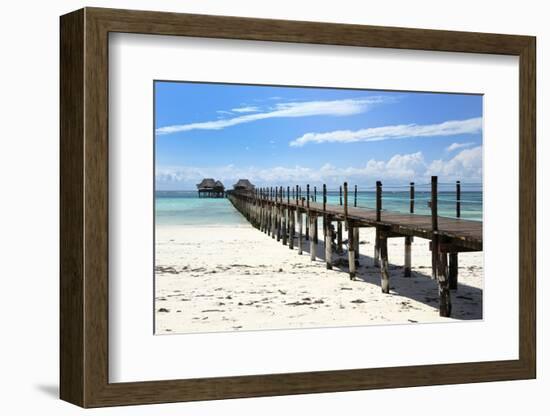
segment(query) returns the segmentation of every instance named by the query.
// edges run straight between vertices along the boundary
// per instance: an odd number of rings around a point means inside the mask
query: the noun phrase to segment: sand
[[[156,333],[161,334],[301,328],[308,328],[389,324],[447,322],[482,319],[483,253],[460,253],[459,258],[458,290],[452,292],[452,317],[444,318],[439,316],[437,282],[431,279],[431,255],[428,241],[416,237],[412,246],[412,277],[403,277],[404,238],[392,238],[387,242],[390,265],[390,294],[382,294],[380,286],[380,270],[373,266],[374,229],[362,228],[360,234],[360,264],[355,282],[349,279],[346,255],[334,255],[334,270],[327,270],[324,261],[324,247],[320,240],[317,253],[321,257],[312,263],[309,253],[309,241],[304,246],[303,256],[298,255],[296,245],[293,251],[252,226],[196,227],[158,225],[156,231],[155,299]]]

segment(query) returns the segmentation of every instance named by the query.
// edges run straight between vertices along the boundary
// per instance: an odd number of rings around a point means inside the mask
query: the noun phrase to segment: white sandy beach
[[[334,269],[328,271],[322,258],[312,263],[309,254],[309,241],[304,245],[304,254],[298,256],[296,246],[293,251],[252,226],[200,227],[158,225],[156,231],[155,309],[157,334],[222,331],[346,326],[357,325],[441,322],[482,318],[483,253],[460,253],[459,258],[458,290],[452,292],[452,318],[439,317],[437,281],[431,280],[431,260],[428,241],[416,238],[412,247],[412,278],[403,277],[404,238],[389,238],[388,247],[390,266],[390,294],[382,294],[380,287],[380,272],[372,263],[374,229],[362,228],[360,235],[360,264],[355,282],[349,279],[345,252],[341,268],[335,254]],[[317,254],[324,257],[324,245],[320,241]]]

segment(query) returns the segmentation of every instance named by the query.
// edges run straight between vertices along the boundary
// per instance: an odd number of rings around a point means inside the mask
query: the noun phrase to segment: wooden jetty
[[[458,252],[482,251],[482,222],[460,219],[460,182],[456,183],[456,218],[438,217],[438,181],[435,175],[431,181],[430,215],[419,215],[414,213],[415,202],[414,183],[410,183],[410,213],[391,212],[382,210],[383,191],[381,182],[376,182],[376,209],[357,208],[357,187],[355,186],[352,206],[347,202],[350,201],[347,182],[340,189],[340,205],[327,203],[327,189],[323,184],[323,202],[317,202],[317,188],[311,196],[309,184],[303,197],[301,187],[275,187],[228,191],[228,198],[237,210],[242,213],[252,225],[293,249],[296,243],[298,254],[302,254],[304,242],[309,240],[311,261],[317,259],[318,229],[318,219],[322,219],[326,267],[332,269],[333,249],[343,253],[344,228],[347,232],[348,270],[350,278],[355,279],[359,258],[359,227],[375,227],[374,265],[380,267],[382,293],[390,293],[389,268],[387,242],[389,238],[405,238],[404,267],[404,276],[411,276],[412,241],[415,237],[429,240],[432,254],[432,277],[439,283],[440,315],[448,318],[451,314],[451,301],[450,290],[457,289],[458,275]]]

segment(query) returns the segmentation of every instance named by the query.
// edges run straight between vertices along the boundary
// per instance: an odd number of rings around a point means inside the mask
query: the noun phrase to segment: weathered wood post
[[[279,190],[276,186],[275,189],[275,225],[276,241],[279,242],[281,238],[281,227],[280,208],[280,190],[283,188],[279,187]]]
[[[348,219],[348,186],[347,182],[344,182],[344,220],[347,225]]]
[[[354,237],[355,257],[355,262],[357,267],[360,266],[360,227],[358,226],[354,228]]]
[[[339,254],[343,253],[343,237],[342,232],[343,234],[342,226],[342,222],[339,220],[337,220],[337,250]]]
[[[332,226],[330,220],[330,216],[326,216],[326,221],[324,234],[325,242],[325,252],[326,268],[330,270],[332,269]]]
[[[449,252],[449,288],[452,290],[456,290],[458,285],[458,252]],[[461,182],[456,180],[456,217],[460,219],[461,213]]]
[[[286,238],[285,237],[285,229],[286,225],[285,221],[284,204],[284,189],[281,185],[280,187],[279,194],[279,207],[278,211],[279,219],[279,230],[280,238],[283,242]]]
[[[310,186],[308,183],[306,186],[306,204],[307,208],[306,212],[305,229],[305,237],[306,241],[308,241],[310,237],[310,222],[311,224],[310,218],[310,214],[309,210],[310,206]]]
[[[357,185],[354,185],[354,207],[357,207]]]
[[[376,225],[375,235],[374,256],[373,260],[373,264],[376,268],[380,266],[380,227]],[[376,220],[378,223],[381,219],[382,199],[382,185],[381,181],[376,181]]]
[[[302,203],[302,208],[297,208],[298,222],[298,254],[302,254],[303,231],[303,226],[302,213],[304,202],[303,197],[301,201]]]
[[[278,234],[277,225],[278,220],[277,215],[277,196],[278,192],[277,191],[277,187],[275,187],[273,191],[272,211],[273,223],[272,232],[272,236],[275,240],[276,239]]]
[[[351,235],[354,241],[350,243],[348,237],[348,244],[352,244],[354,251],[354,260],[355,266],[359,266],[359,262],[358,255],[359,257],[358,246],[358,227],[353,227],[351,234],[349,234],[350,227],[348,217],[348,183],[344,181],[344,188],[343,186],[344,194],[344,221],[348,230],[348,236]]]
[[[461,185],[460,181],[456,181],[456,217],[459,218],[460,218],[461,214]]]
[[[437,232],[438,228],[438,212],[437,199],[438,195],[437,182],[437,176],[431,176],[431,193],[430,206],[431,212],[432,234],[432,277],[434,280],[437,279],[438,268],[438,264],[439,246],[438,244],[439,240]]]
[[[318,217],[316,214],[313,223],[313,233],[316,246],[318,243]],[[317,194],[317,190],[315,185],[314,188],[314,193],[313,202],[316,202]]]
[[[287,228],[285,232],[286,232],[288,240],[290,240],[290,229],[291,223],[290,219],[291,213],[290,194],[290,186],[287,186],[287,190],[286,195],[287,195],[286,208],[286,218]]]
[[[447,317],[451,316],[451,300],[449,286],[449,281],[447,257],[447,253],[442,251],[440,245],[440,237],[438,233],[437,180],[437,176],[432,176],[431,185],[431,200],[432,222],[432,257],[435,268],[435,273],[437,277],[439,289],[440,316]]]
[[[323,234],[326,238],[326,233],[327,223],[328,219],[326,213],[326,204],[327,200],[326,189],[326,184],[323,184],[323,230]]]
[[[287,199],[288,211],[289,231],[288,229],[289,237],[289,249],[293,250],[294,246],[294,238],[295,224],[294,222],[295,218],[293,210],[291,207],[290,200],[290,187],[287,187],[287,193],[288,197]],[[292,188],[293,190],[294,192],[294,188]]]
[[[264,227],[263,218],[263,188],[258,188],[259,196],[259,219],[260,229],[263,233],[263,225]]]
[[[288,230],[287,219],[287,210],[284,201],[285,196],[283,187],[281,185],[281,223],[282,243],[283,245],[287,245]]]
[[[272,190],[271,188],[267,189],[266,187],[266,207],[267,227],[267,235],[270,236],[271,234],[271,198]]]
[[[356,274],[355,252],[354,241],[354,228],[352,224],[348,224],[348,255],[349,271],[350,279],[354,281]]]
[[[454,290],[456,290],[458,285],[458,253],[456,252],[450,252],[449,255],[449,263],[448,267],[449,275],[449,289]]]
[[[412,246],[412,236],[405,236],[404,271],[404,277],[410,277],[411,275]],[[409,200],[410,198],[409,210],[412,215],[414,212],[414,182],[410,182],[410,195]]]
[[[381,289],[383,293],[389,293],[390,288],[389,277],[389,270],[388,253],[387,244],[388,238],[384,232],[380,232],[379,239],[380,252],[381,274]]]
[[[311,227],[312,233],[313,233],[310,239],[310,255],[311,261],[315,261],[316,259],[317,247],[317,237],[316,233],[318,228],[314,226],[314,222],[316,223],[317,221],[316,214],[310,212],[309,219],[310,217]]]
[[[337,250],[339,254],[343,253],[343,244],[342,246],[343,239],[342,222],[339,220],[337,220]],[[339,189],[339,205],[341,206],[343,205],[342,194],[342,186],[340,186]]]

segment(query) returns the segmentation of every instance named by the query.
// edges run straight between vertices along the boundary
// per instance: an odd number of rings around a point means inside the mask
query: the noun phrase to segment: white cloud
[[[471,119],[446,121],[438,124],[424,125],[411,124],[403,125],[394,125],[362,129],[354,131],[348,130],[340,130],[323,133],[307,133],[291,142],[289,146],[300,147],[308,143],[319,143],[336,142],[341,143],[364,142],[368,142],[419,137],[450,136],[464,134],[471,134],[480,132],[482,127],[482,118],[473,118]]]
[[[195,130],[218,130],[237,125],[265,119],[276,118],[288,118],[314,116],[347,116],[361,113],[366,111],[376,104],[386,101],[386,98],[373,96],[361,99],[349,99],[326,101],[295,102],[279,103],[267,111],[244,115],[226,119],[160,127],[155,130],[158,135]]]
[[[463,150],[451,159],[447,161],[439,160],[432,161],[428,167],[426,174],[428,176],[434,175],[438,176],[444,180],[472,180],[470,181],[480,182],[482,177],[482,146]]]
[[[459,143],[454,142],[446,148],[446,149],[447,152],[451,152],[455,150],[472,146],[474,144],[473,142]]]
[[[458,180],[473,182],[481,182],[482,176],[482,146],[469,149],[465,149],[449,160],[435,160],[428,163],[421,152],[406,154],[396,154],[386,161],[372,159],[363,165],[352,167],[338,167],[328,163],[323,164],[318,167],[290,166],[278,166],[266,168],[259,168],[254,166],[240,167],[231,164],[223,166],[211,167],[193,167],[189,166],[157,169],[156,180],[158,189],[194,189],[196,184],[203,178],[212,177],[222,181],[226,186],[230,187],[240,178],[247,178],[258,186],[291,185],[308,183],[315,184],[326,183],[329,188],[341,185],[344,181],[364,187],[373,186],[378,179],[387,185],[398,184],[406,184],[411,181],[429,181],[429,177],[433,175],[439,176],[440,182],[448,182]]]
[[[232,112],[243,113],[259,112],[260,110],[258,107],[254,106],[245,106],[243,107],[235,108],[231,109]]]

